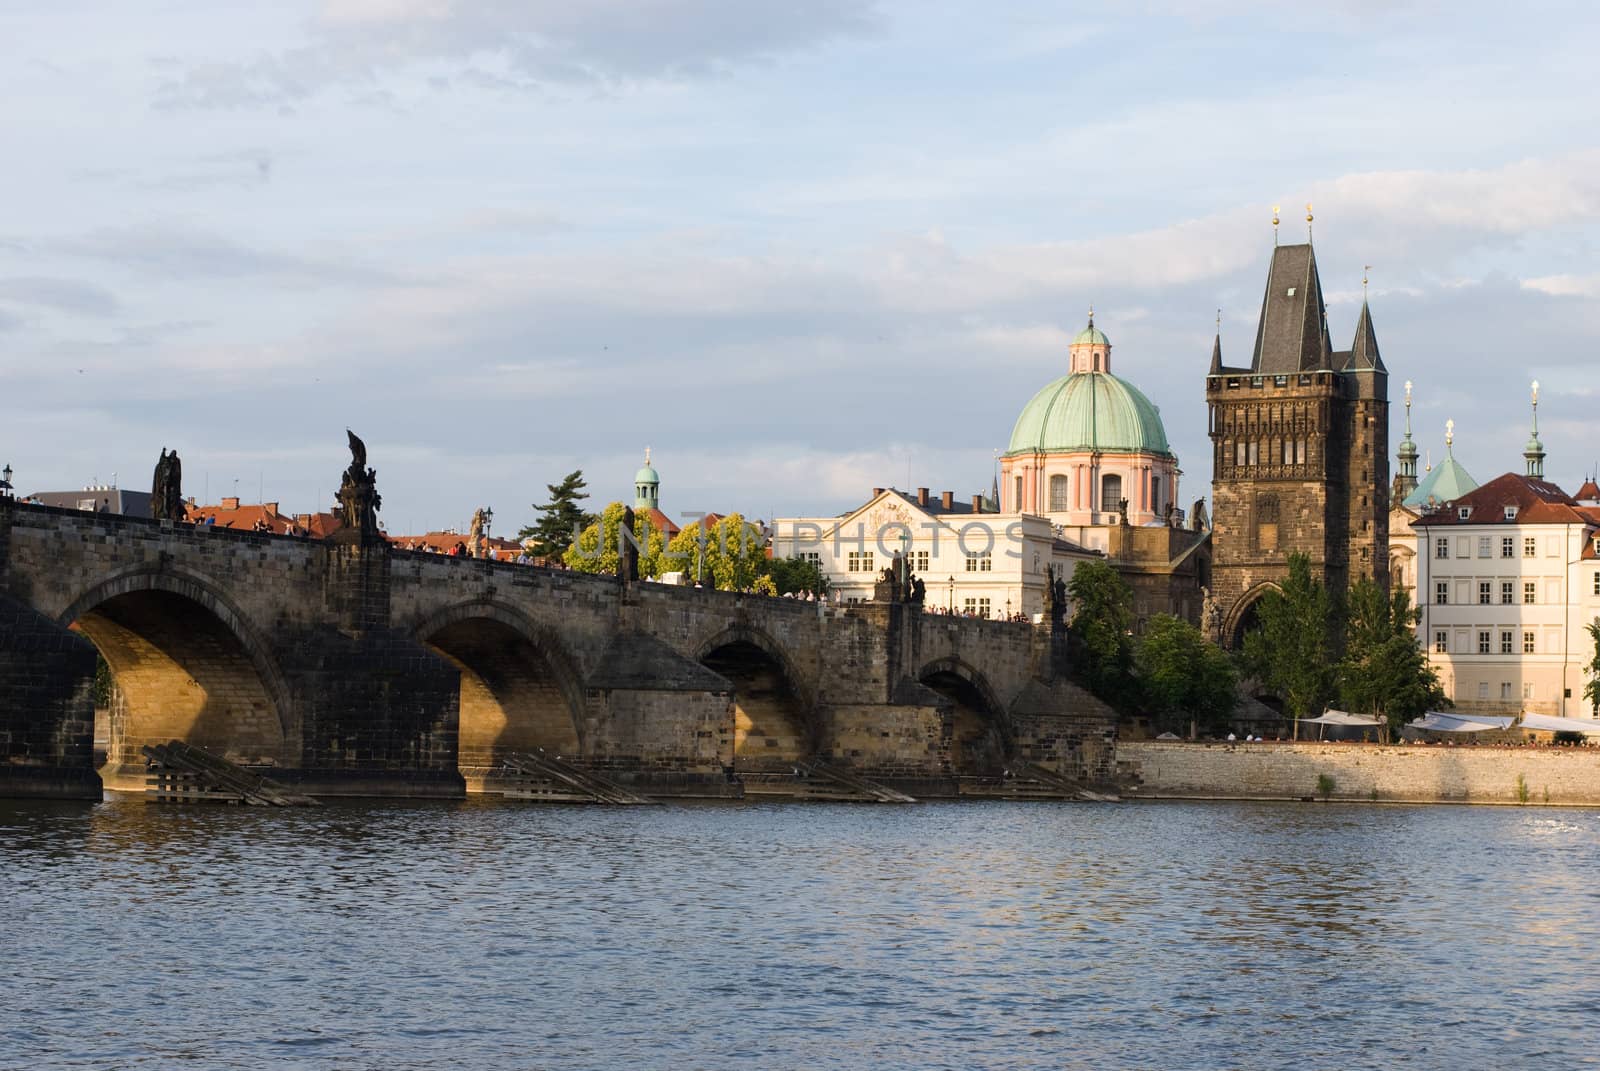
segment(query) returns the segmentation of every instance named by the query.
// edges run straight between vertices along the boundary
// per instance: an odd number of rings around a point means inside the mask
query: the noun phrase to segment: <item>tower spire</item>
[[[1220,331],[1221,309],[1217,309],[1216,330],[1210,369],[1210,374],[1215,375],[1221,374],[1223,368],[1220,344]]]
[[[1408,380],[1405,384],[1405,435],[1398,448],[1399,469],[1395,481],[1395,500],[1402,500],[1418,486],[1417,465],[1418,449],[1412,437],[1411,414],[1413,384]]]
[[[1545,454],[1542,442],[1539,440],[1537,428],[1537,410],[1539,394],[1539,382],[1534,380],[1531,387],[1532,409],[1532,431],[1524,452],[1526,464],[1525,472],[1528,477],[1542,480]]]

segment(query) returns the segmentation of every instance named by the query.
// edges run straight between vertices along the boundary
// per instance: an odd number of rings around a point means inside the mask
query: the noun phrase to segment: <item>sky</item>
[[[1225,362],[1248,362],[1280,204],[1283,241],[1303,241],[1308,201],[1335,347],[1349,348],[1367,269],[1372,316],[1391,379],[1393,440],[1400,438],[1402,382],[1415,382],[1414,438],[1437,461],[1454,418],[1457,457],[1481,481],[1520,466],[1534,378],[1549,476],[1571,491],[1600,460],[1593,424],[1600,334],[1600,94],[1594,92],[1600,9],[1585,3],[1224,3],[892,0],[315,0],[91,3],[86,0],[0,0],[0,451],[22,493],[110,482],[145,489],[161,448],[181,451],[187,495],[278,501],[286,512],[328,508],[347,460],[346,426],[365,438],[391,533],[466,526],[474,507],[492,507],[500,535],[530,523],[548,485],[581,467],[597,504],[632,496],[632,474],[651,446],[667,513],[738,510],[761,517],[840,513],[878,485],[985,491],[1025,401],[1066,369],[1066,347],[1091,306],[1113,345],[1112,366],[1158,404],[1183,471],[1182,502],[1210,495],[1204,381],[1219,309]]]

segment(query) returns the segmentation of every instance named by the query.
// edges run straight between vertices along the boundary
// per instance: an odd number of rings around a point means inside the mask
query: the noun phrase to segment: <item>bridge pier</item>
[[[100,800],[103,788],[93,763],[95,649],[88,641],[13,599],[0,594],[0,797]]]

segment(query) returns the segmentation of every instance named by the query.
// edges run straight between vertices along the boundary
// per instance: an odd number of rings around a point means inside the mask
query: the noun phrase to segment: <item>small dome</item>
[[[1057,379],[1038,392],[1024,408],[1015,425],[1007,454],[1043,452],[1092,451],[1172,455],[1157,407],[1134,386],[1108,372],[1078,372]]]
[[[1448,455],[1442,463],[1424,476],[1415,489],[1403,499],[1403,505],[1414,508],[1440,502],[1453,501],[1476,489],[1479,484],[1452,455]]]
[[[660,481],[659,476],[656,470],[648,464],[637,471],[635,477],[635,485],[643,484],[659,485]]]
[[[1110,346],[1109,340],[1105,334],[1095,327],[1091,318],[1087,327],[1074,338],[1071,345],[1099,345]]]

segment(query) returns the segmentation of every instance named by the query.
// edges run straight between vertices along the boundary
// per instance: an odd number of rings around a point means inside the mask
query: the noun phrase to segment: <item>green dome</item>
[[[1114,453],[1147,453],[1172,456],[1158,408],[1134,386],[1107,372],[1079,372],[1057,379],[1038,392],[1024,408],[1014,427],[1007,455],[1040,452],[1095,451]]]
[[[1415,508],[1435,503],[1454,501],[1477,488],[1479,483],[1448,453],[1444,461],[1425,475],[1414,490],[1403,499],[1403,506]]]
[[[658,473],[654,468],[647,464],[636,472],[634,483],[637,485],[644,484],[659,485],[660,482]]]
[[[1092,320],[1090,324],[1073,339],[1072,345],[1089,344],[1110,346],[1109,340],[1106,335],[1093,325]]]

